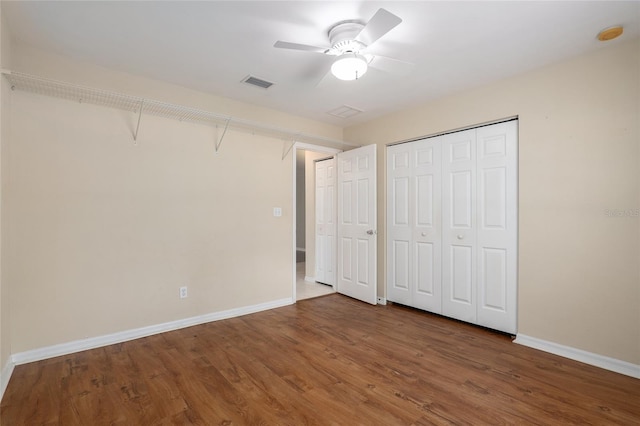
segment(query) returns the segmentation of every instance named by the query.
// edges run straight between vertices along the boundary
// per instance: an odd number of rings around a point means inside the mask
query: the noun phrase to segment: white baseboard
[[[293,304],[293,298],[285,298],[255,305],[221,311],[160,324],[139,328],[111,334],[64,343],[13,354],[11,358],[12,364],[18,365],[64,355],[95,348],[123,342],[152,335],[205,323],[249,314]]]
[[[552,342],[520,334],[517,334],[514,343],[540,350],[581,362],[625,375],[640,379],[640,365],[635,364],[609,357],[562,345]]]
[[[305,276],[304,279],[304,281],[309,282],[315,283],[316,282],[315,277]]]
[[[387,303],[387,302],[386,298],[382,297],[377,297],[377,304],[382,305],[386,305]]]
[[[10,358],[0,372],[0,401],[1,401],[10,379],[14,369],[15,365]]]

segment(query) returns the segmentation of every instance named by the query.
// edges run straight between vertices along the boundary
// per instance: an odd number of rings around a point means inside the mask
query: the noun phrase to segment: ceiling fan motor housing
[[[358,21],[342,21],[331,28],[328,33],[329,38],[334,54],[339,55],[350,52],[357,53],[366,48],[367,46],[363,43],[355,39],[365,26],[364,24]]]

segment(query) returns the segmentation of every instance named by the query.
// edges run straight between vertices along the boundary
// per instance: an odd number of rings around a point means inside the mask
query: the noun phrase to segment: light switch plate
[[[274,207],[273,210],[273,216],[276,217],[281,217],[282,215],[282,209],[279,207]]]

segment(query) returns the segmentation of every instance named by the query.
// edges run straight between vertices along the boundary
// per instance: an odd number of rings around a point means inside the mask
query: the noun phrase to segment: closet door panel
[[[399,303],[410,304],[411,300],[410,289],[410,252],[409,209],[409,176],[401,176],[393,179],[392,184],[391,196],[392,212],[391,220],[395,231],[390,241],[391,269],[390,283],[394,291],[393,299]]]
[[[392,249],[390,254],[392,267],[391,285],[400,295],[393,300],[403,303],[409,303],[410,299],[409,288],[410,284],[409,269],[410,256],[409,252],[410,248],[410,241],[395,239],[392,243]]]
[[[407,176],[399,176],[393,178],[391,191],[392,209],[392,223],[394,227],[408,228],[410,224],[409,219],[409,190],[410,178]]]
[[[479,300],[481,300],[483,308],[499,311],[506,311],[507,307],[506,294],[507,296],[507,251],[504,249],[483,247],[480,254],[479,267],[481,276],[479,277],[480,289],[480,295]]]
[[[410,194],[412,190],[410,159],[411,147],[407,144],[391,146],[387,148],[387,200],[387,296],[388,300],[408,305],[412,305],[411,285],[413,278],[411,266],[411,224],[410,219],[411,205]]]
[[[479,224],[481,229],[485,230],[502,231],[506,230],[507,202],[506,185],[507,187],[507,172],[506,167],[491,167],[489,168],[480,168],[479,172],[478,187],[480,195],[478,199],[480,220]]]
[[[415,257],[414,261],[415,269],[415,289],[417,297],[432,298],[440,296],[439,285],[436,280],[435,268],[438,266],[434,259],[436,254],[433,243],[425,242],[417,242],[415,245]],[[425,308],[424,309],[435,311],[435,307],[431,309]],[[436,306],[441,305],[438,302]],[[438,284],[436,288],[436,283]]]
[[[453,318],[471,322],[476,322],[476,272],[477,268],[476,249],[476,189],[475,185],[476,175],[475,159],[476,155],[476,130],[472,129],[443,136],[441,141],[443,150],[442,161],[443,199],[442,238],[443,245],[442,272],[442,313]]]
[[[517,122],[513,121],[477,129],[478,219],[477,237],[478,241],[478,324],[510,333],[516,333],[517,277]]]
[[[416,227],[429,230],[430,231],[434,229],[434,218],[435,214],[434,209],[434,183],[435,177],[433,173],[426,173],[422,175],[417,175],[415,179],[416,185],[416,190],[414,195],[416,206]]]
[[[454,245],[450,247],[450,253],[451,262],[450,266],[451,286],[451,290],[449,296],[451,300],[464,305],[471,305],[473,301],[472,292],[473,278],[472,268],[473,262],[473,247],[462,245]],[[465,315],[461,313],[460,315]]]
[[[413,147],[413,174],[414,190],[412,194],[414,201],[414,211],[412,225],[413,260],[412,265],[414,279],[412,290],[413,306],[433,312],[442,313],[441,258],[442,243],[441,236],[441,147],[438,138],[432,138],[411,143]]]
[[[464,171],[451,172],[449,176],[450,201],[449,222],[451,228],[470,230],[472,229],[472,205],[473,201],[472,174],[472,170],[462,170]]]

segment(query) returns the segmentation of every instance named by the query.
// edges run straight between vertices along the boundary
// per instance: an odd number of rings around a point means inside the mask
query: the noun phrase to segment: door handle
[[[369,235],[373,235],[376,234],[376,231],[372,229],[368,230],[365,232]]]
[[[457,239],[461,240],[465,237],[463,235],[457,235]]]

